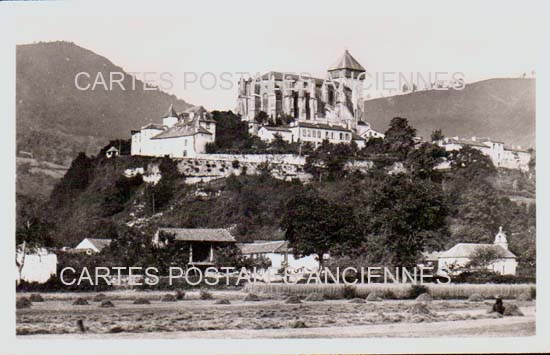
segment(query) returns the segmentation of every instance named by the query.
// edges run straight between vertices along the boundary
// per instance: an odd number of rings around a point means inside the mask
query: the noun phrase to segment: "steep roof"
[[[348,50],[345,50],[344,54],[328,69],[330,71],[342,69],[347,69],[359,71],[363,71],[362,72],[366,71],[364,67],[350,54]]]
[[[284,240],[278,241],[271,241],[248,243],[243,243],[237,245],[243,254],[247,255],[248,254],[252,254],[275,253],[284,252],[288,251],[288,242]]]
[[[494,248],[503,254],[503,258],[517,258],[513,253],[499,245],[489,244],[465,243],[459,243],[450,249],[440,254],[439,258],[467,258],[471,256],[475,251],[481,248]]]
[[[190,125],[186,124],[177,124],[165,131],[158,134],[151,138],[152,139],[177,138],[178,137],[191,136],[197,134],[206,134],[211,135],[213,134],[201,126]]]
[[[111,239],[90,238],[89,238],[85,238],[92,244],[100,251],[111,244]]]
[[[163,114],[163,118],[170,117],[179,117],[174,109],[172,104],[171,104],[168,110],[164,116]]]
[[[164,130],[165,128],[165,126],[161,124],[151,123],[150,123],[140,129],[144,130],[147,129]]]
[[[352,139],[355,140],[363,140],[365,141],[366,139],[357,134],[352,132]]]
[[[190,241],[213,242],[235,242],[235,239],[227,229],[217,228],[219,229],[195,228],[159,228],[157,232],[164,232],[168,233],[175,234],[175,239],[179,241]]]

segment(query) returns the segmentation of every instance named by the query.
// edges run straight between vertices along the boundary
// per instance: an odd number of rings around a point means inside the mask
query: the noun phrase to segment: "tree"
[[[285,237],[288,241],[296,256],[316,254],[319,259],[320,268],[323,268],[323,256],[336,248],[349,249],[360,242],[361,234],[358,229],[352,208],[332,203],[314,194],[299,194],[287,202],[281,226],[285,231]]]
[[[61,180],[57,183],[52,192],[51,197],[51,201],[55,209],[68,203],[84,190],[88,187],[94,175],[95,166],[94,165],[93,159],[87,157],[84,152],[80,152],[71,164],[71,165]]]
[[[326,138],[317,149],[308,155],[304,169],[307,172],[311,173],[316,179],[321,180],[325,177],[331,181],[333,181],[344,176],[346,172],[344,168],[346,164],[353,156],[357,154],[357,147],[349,144],[339,143],[341,144],[332,144]]]
[[[467,268],[486,268],[496,261],[504,257],[504,252],[501,248],[497,248],[492,246],[488,246],[486,247],[480,247],[473,251],[468,262],[465,266]]]
[[[431,142],[435,142],[443,140],[445,137],[441,129],[436,129],[438,130],[434,130],[431,134]]]
[[[398,267],[408,267],[415,266],[423,250],[437,250],[443,246],[448,237],[448,230],[447,217],[449,212],[445,202],[445,198],[440,184],[413,178],[404,174],[376,176],[364,186],[357,198],[365,201],[361,207],[357,218],[363,223],[362,229],[368,231],[367,246],[371,253],[378,253],[376,260],[381,263]]]
[[[410,151],[414,149],[414,139],[416,135],[416,130],[409,125],[406,118],[396,117],[391,120],[389,129],[385,133],[384,143],[386,148],[386,152],[401,160],[405,158]]]
[[[405,165],[413,175],[422,179],[429,179],[433,181],[442,181],[442,175],[440,171],[436,170],[436,167],[443,162],[448,153],[445,150],[437,145],[425,142],[416,149],[409,152]]]
[[[450,171],[453,176],[463,178],[469,181],[474,180],[485,179],[496,174],[496,170],[490,158],[482,153],[480,150],[467,146],[465,146],[460,149],[449,153]]]
[[[259,125],[268,124],[270,119],[269,115],[265,112],[264,111],[260,111],[255,115],[254,119]]]
[[[182,176],[177,167],[177,162],[166,156],[162,158],[162,159],[159,165],[159,170],[161,174],[160,180],[154,185],[147,186],[145,190],[145,198],[150,211],[154,214],[166,206],[173,197],[176,191],[176,186],[178,179]]]

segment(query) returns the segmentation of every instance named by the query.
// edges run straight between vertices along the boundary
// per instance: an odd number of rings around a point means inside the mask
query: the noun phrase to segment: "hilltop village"
[[[226,263],[237,266],[259,266],[275,276],[286,268],[314,271],[323,265],[344,266],[359,262],[397,266],[431,265],[437,272],[463,276],[468,282],[480,272],[487,277],[532,277],[534,267],[534,152],[486,137],[447,137],[435,126],[430,140],[422,139],[404,117],[393,117],[384,131],[375,129],[364,120],[362,86],[365,68],[347,51],[327,70],[327,78],[302,77],[271,71],[258,78],[239,81],[236,111],[209,111],[200,105],[178,112],[172,104],[159,119],[131,132],[130,139],[113,141],[102,149],[96,157],[78,156],[52,193],[50,218],[56,227],[48,232],[68,239],[54,243],[64,263],[81,263],[83,255],[93,258],[122,258],[131,265],[154,259],[165,266],[177,262],[202,269]],[[25,258],[30,231],[21,230],[22,246],[18,255],[18,280],[45,282],[59,270],[53,249],[37,249],[42,256]],[[48,266],[38,267],[40,260],[48,260]],[[31,274],[34,269],[41,269],[38,275]]]

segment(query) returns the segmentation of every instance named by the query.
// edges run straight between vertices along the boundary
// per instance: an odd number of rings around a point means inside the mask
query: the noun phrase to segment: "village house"
[[[349,144],[353,141],[361,148],[365,146],[367,139],[351,130],[338,125],[318,123],[300,122],[296,122],[289,125],[276,127],[264,126],[258,130],[258,137],[264,141],[269,142],[273,142],[277,134],[285,141],[289,143],[299,142],[312,144],[316,149],[324,140],[328,140],[332,144],[344,143]]]
[[[501,227],[495,238],[494,243],[490,244],[472,243],[458,243],[447,251],[425,254],[425,258],[427,262],[432,262],[436,265],[439,273],[464,269],[472,259],[471,258],[476,252],[484,248],[493,249],[499,257],[488,265],[483,268],[502,275],[516,275],[517,262],[516,257],[512,252],[508,250],[508,245],[507,238]]]
[[[252,243],[245,243],[237,244],[243,256],[254,259],[263,257],[271,261],[271,269],[269,270],[271,274],[276,274],[278,270],[284,267],[287,267],[293,270],[318,270],[319,266],[319,262],[316,255],[312,255],[296,258],[289,247],[288,242],[284,240],[278,241],[256,241]]]
[[[89,238],[84,238],[74,249],[75,251],[82,252],[88,254],[93,254],[101,252],[104,248],[110,245],[112,240],[111,239]]]
[[[517,169],[525,172],[529,171],[529,163],[531,159],[531,153],[528,151],[523,149],[519,146],[507,146],[502,142],[486,138],[473,137],[470,139],[465,139],[457,137],[449,138],[447,137],[441,140],[436,143],[447,151],[453,151],[458,150],[465,146],[468,146],[479,150],[485,155],[490,157],[495,167],[500,168]]]
[[[161,157],[165,156],[176,157],[194,157],[196,154],[205,153],[207,143],[211,143],[215,141],[216,129],[216,123],[212,118],[210,113],[203,106],[196,106],[178,114],[171,105],[167,112],[163,117],[163,123],[159,124],[151,123],[138,130],[131,132],[131,155],[150,156],[154,156]]]
[[[181,243],[187,247],[189,256],[187,262],[188,266],[196,266],[200,267],[213,266],[216,259],[215,250],[235,243],[235,239],[228,229],[216,228],[218,229],[204,228],[158,228],[153,237],[153,244],[159,247],[170,247],[172,243]]]

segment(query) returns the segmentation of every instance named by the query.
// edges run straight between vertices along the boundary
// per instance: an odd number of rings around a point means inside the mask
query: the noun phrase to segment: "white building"
[[[465,146],[469,146],[479,150],[485,155],[490,157],[495,167],[499,168],[518,169],[524,171],[528,171],[531,157],[531,153],[519,147],[506,146],[503,142],[496,141],[489,138],[483,138],[473,137],[470,139],[463,139],[458,137],[446,138],[437,143],[447,151],[453,151],[458,150]]]
[[[22,280],[29,282],[33,282],[44,283],[49,280],[51,276],[55,276],[57,272],[57,255],[48,251],[47,249],[41,248],[30,251],[19,248],[16,252],[16,280],[18,284]]]
[[[131,155],[151,156],[164,157],[162,156],[179,157],[193,157],[197,154],[204,153],[206,144],[215,141],[216,127],[216,123],[211,117],[210,113],[201,106],[193,107],[179,114],[174,111],[172,104],[168,111],[164,116],[162,125],[152,123],[147,125],[136,131],[132,131],[131,148]]]
[[[106,247],[110,245],[111,239],[88,238],[84,238],[75,248],[75,250],[83,252],[89,254],[98,253],[102,251]]]
[[[485,248],[494,249],[500,256],[499,258],[488,265],[486,265],[486,269],[502,275],[516,275],[517,262],[516,257],[512,252],[508,250],[508,245],[506,236],[501,227],[496,236],[493,244],[459,243],[450,249],[439,254],[434,254],[438,262],[438,271],[450,271],[463,269],[470,261],[473,254],[480,249]]]
[[[326,139],[333,144],[337,144],[342,143],[349,144],[353,141],[361,148],[365,146],[367,139],[351,130],[339,125],[318,123],[300,122],[296,122],[290,125],[274,127],[264,126],[258,130],[258,135],[260,139],[267,142],[271,142],[275,139],[275,135],[279,135],[285,141],[291,143],[299,142],[312,144],[316,149]]]
[[[247,243],[237,244],[243,255],[247,257],[254,258],[264,257],[271,261],[271,267],[270,272],[274,275],[280,268],[287,267],[293,270],[308,270],[313,271],[319,269],[319,263],[316,255],[310,255],[299,258],[295,258],[291,250],[288,246],[288,242],[283,240],[278,241],[257,241],[253,243]]]

